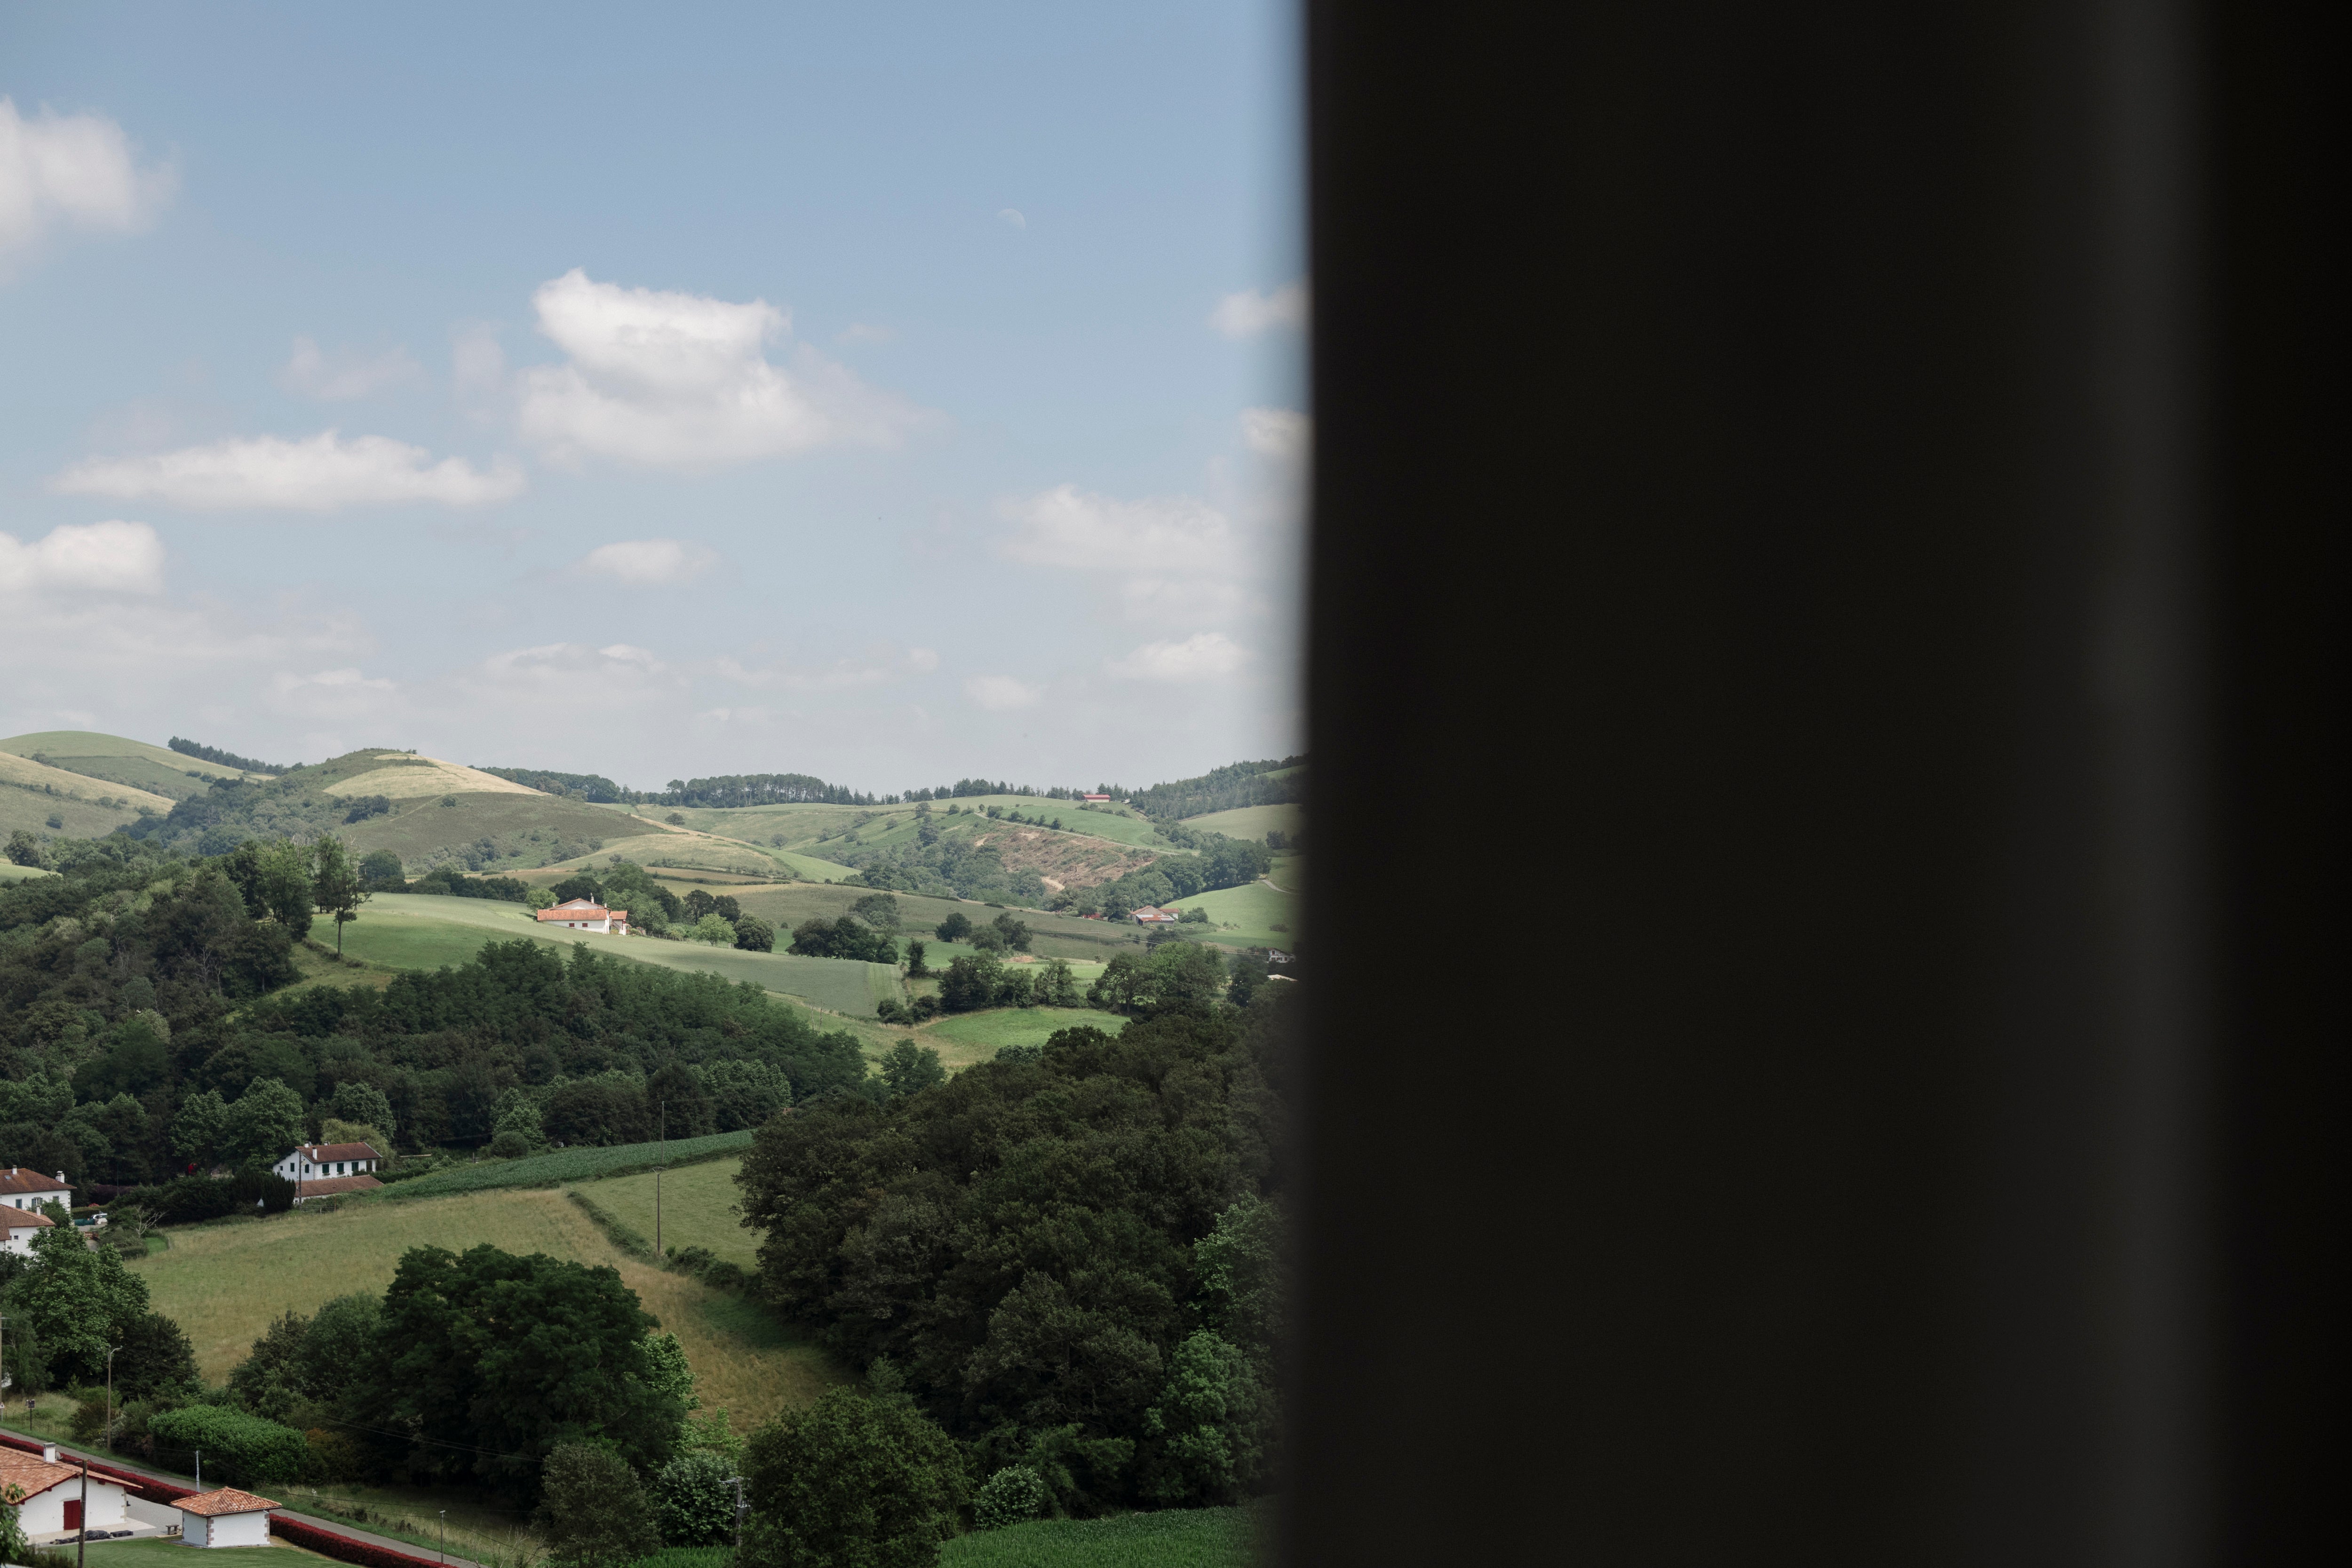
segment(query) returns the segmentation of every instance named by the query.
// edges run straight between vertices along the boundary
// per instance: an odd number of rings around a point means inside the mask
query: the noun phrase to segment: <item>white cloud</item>
[[[804,346],[796,352],[789,374],[768,362],[766,343],[790,334],[789,316],[760,299],[746,303],[595,282],[578,268],[542,285],[532,296],[541,332],[570,356],[566,363],[525,370],[515,382],[521,434],[558,461],[597,456],[658,468],[697,469],[842,445],[891,446],[926,416],[903,400],[864,385],[853,374]]]
[[[708,570],[718,559],[716,552],[701,545],[677,540],[662,539],[608,543],[593,550],[579,564],[580,571],[636,584],[664,584],[686,582]]]
[[[1266,294],[1249,289],[1222,297],[1208,317],[1208,324],[1223,336],[1237,340],[1257,336],[1276,329],[1301,330],[1307,324],[1309,298],[1304,281],[1286,284]]]
[[[1244,442],[1252,451],[1265,457],[1289,462],[1305,457],[1311,427],[1308,416],[1297,411],[1273,407],[1254,407],[1244,410],[1241,419]]]
[[[176,179],[169,166],[140,165],[120,124],[94,113],[59,116],[45,108],[32,120],[21,116],[12,99],[0,96],[0,270],[11,253],[31,250],[58,227],[130,234],[146,226],[169,200]]]
[[[84,525],[58,525],[46,536],[30,543],[20,542],[14,535],[0,531],[0,594],[80,591],[150,595],[163,592],[163,548],[154,530],[144,522],[111,521]]]
[[[1025,216],[1017,209],[1007,207],[999,211],[997,216],[1000,221],[1013,228],[1025,230]]]
[[[344,349],[329,355],[309,336],[295,337],[289,359],[278,374],[281,386],[325,401],[345,401],[363,398],[387,387],[421,377],[422,370],[402,346],[369,358]]]
[[[520,468],[502,458],[486,472],[454,456],[436,463],[427,449],[374,435],[345,440],[333,429],[298,441],[274,437],[233,438],[151,457],[87,459],[54,477],[48,488],[59,493],[158,500],[194,510],[258,509],[329,511],[351,505],[425,502],[464,507],[509,499],[523,489],[526,480]]]
[[[1181,641],[1158,641],[1138,647],[1125,658],[1107,665],[1108,673],[1118,679],[1168,682],[1187,682],[1222,678],[1236,673],[1250,660],[1251,654],[1217,632],[1204,632]]]
[[[366,690],[391,691],[396,684],[389,679],[366,677],[357,668],[344,668],[320,671],[310,676],[298,676],[289,673],[279,673],[273,683],[281,693],[293,691],[306,687],[341,690]]]
[[[1034,706],[1042,699],[1042,689],[1005,676],[984,675],[969,678],[962,685],[966,695],[977,706],[989,711],[1005,711]]]
[[[1179,496],[1129,501],[1082,491],[1066,483],[1039,495],[1002,503],[999,513],[1019,526],[1002,544],[1006,553],[1026,563],[1089,571],[1141,571],[1212,574],[1229,572],[1237,564],[1233,525],[1223,513],[1197,498]]]

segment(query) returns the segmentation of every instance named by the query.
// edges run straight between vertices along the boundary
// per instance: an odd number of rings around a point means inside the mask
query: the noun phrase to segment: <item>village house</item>
[[[233,1489],[226,1488],[180,1498],[173,1505],[182,1515],[182,1542],[187,1545],[210,1548],[269,1546],[269,1510],[280,1505],[274,1500]]]
[[[55,1222],[40,1212],[20,1212],[13,1208],[0,1216],[0,1248],[25,1257],[31,1257],[33,1241],[41,1230],[54,1227]]]
[[[1112,797],[1107,794],[1096,793],[1089,793],[1082,795],[1082,800],[1087,803],[1108,803]]]
[[[379,1167],[383,1156],[367,1142],[301,1145],[272,1166],[273,1173],[297,1185],[296,1204],[310,1199],[378,1188],[383,1184],[371,1173]]]
[[[55,1180],[26,1168],[10,1167],[4,1177],[0,1177],[0,1205],[21,1210],[37,1210],[45,1203],[55,1202],[70,1208],[72,1190],[60,1171]]]
[[[627,910],[610,910],[585,899],[575,899],[536,912],[536,919],[542,923],[560,925],[570,929],[627,935]]]
[[[1176,911],[1148,906],[1132,911],[1132,917],[1138,924],[1147,926],[1177,923],[1181,918]]]
[[[25,1498],[18,1507],[18,1524],[28,1540],[37,1544],[47,1544],[87,1529],[93,1531],[121,1529],[129,1524],[124,1485],[93,1473],[87,1478],[86,1503],[81,1468],[60,1461],[56,1445],[47,1445],[39,1455],[10,1448],[0,1448],[0,1489],[11,1486],[21,1489]]]

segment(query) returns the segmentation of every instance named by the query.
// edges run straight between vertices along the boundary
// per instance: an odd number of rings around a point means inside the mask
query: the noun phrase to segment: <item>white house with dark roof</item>
[[[54,1179],[29,1168],[9,1167],[0,1178],[0,1205],[21,1210],[37,1210],[44,1203],[54,1202],[71,1207],[72,1190],[60,1171]]]
[[[84,1530],[121,1529],[130,1524],[123,1484],[94,1473],[88,1476],[86,1504],[81,1467],[60,1461],[56,1445],[47,1445],[40,1455],[0,1447],[0,1489],[14,1485],[26,1494],[18,1508],[18,1523],[28,1540],[39,1545]]]
[[[350,1143],[301,1145],[272,1166],[273,1173],[297,1184],[295,1202],[379,1188],[383,1184],[373,1173],[379,1168],[383,1156],[367,1142]]]

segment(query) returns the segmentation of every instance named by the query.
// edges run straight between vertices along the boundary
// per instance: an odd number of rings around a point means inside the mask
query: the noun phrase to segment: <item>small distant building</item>
[[[382,1155],[368,1143],[356,1143],[301,1145],[272,1167],[274,1173],[297,1184],[296,1202],[380,1188],[383,1183],[371,1173],[381,1166]]]
[[[1099,804],[1108,803],[1111,800],[1111,796],[1107,794],[1094,793],[1085,794],[1081,798],[1084,802]]]
[[[26,1494],[18,1509],[18,1522],[27,1539],[37,1544],[52,1543],[60,1535],[77,1534],[86,1529],[120,1528],[128,1524],[124,1485],[94,1473],[88,1476],[86,1503],[82,1468],[60,1461],[56,1445],[45,1446],[40,1455],[0,1447],[0,1489],[14,1485]]]
[[[279,1506],[276,1501],[237,1489],[226,1488],[180,1498],[174,1505],[182,1515],[182,1543],[198,1547],[269,1546],[268,1511]]]
[[[627,935],[627,910],[611,910],[585,899],[575,899],[536,912],[536,918],[541,923],[560,925],[569,929]]]
[[[54,1227],[55,1224],[47,1215],[37,1212],[21,1212],[12,1207],[0,1214],[0,1248],[25,1257],[32,1256],[32,1242],[41,1230]]]
[[[1132,917],[1139,925],[1149,926],[1177,923],[1180,919],[1179,913],[1164,909],[1148,906],[1132,911]]]
[[[0,1205],[20,1210],[37,1210],[45,1203],[54,1202],[71,1208],[72,1190],[60,1171],[54,1180],[28,1168],[9,1167],[5,1176],[0,1176]]]

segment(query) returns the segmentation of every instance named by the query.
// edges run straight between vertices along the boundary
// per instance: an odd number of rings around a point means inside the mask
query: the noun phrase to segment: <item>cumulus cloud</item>
[[[1250,659],[1250,653],[1217,632],[1204,632],[1181,641],[1166,640],[1147,644],[1106,667],[1108,673],[1118,679],[1177,683],[1216,679],[1236,674]]]
[[[593,550],[579,564],[580,571],[634,584],[655,585],[687,582],[705,572],[719,560],[716,553],[705,546],[677,540],[661,539],[608,543]]]
[[[315,340],[308,336],[295,337],[289,359],[278,374],[280,385],[323,401],[348,401],[367,397],[384,388],[423,376],[422,369],[401,346],[379,355],[364,356],[344,349],[324,353]]]
[[[697,469],[842,445],[892,446],[925,417],[911,404],[866,385],[849,371],[803,345],[786,371],[768,362],[765,346],[791,331],[788,314],[759,299],[747,303],[593,281],[577,268],[541,286],[532,296],[541,331],[570,357],[563,364],[526,369],[516,381],[517,419],[523,436],[558,461],[601,457],[657,468]]]
[[[111,521],[84,525],[59,525],[37,542],[21,542],[12,534],[0,531],[0,595],[76,591],[151,595],[163,592],[163,549],[155,531],[144,522]]]
[[[962,685],[966,695],[977,706],[989,711],[1007,711],[1034,706],[1042,699],[1042,689],[1023,682],[1011,677],[997,675],[983,675],[968,678]]]
[[[998,512],[1017,527],[1002,543],[1005,553],[1026,563],[1083,570],[1223,573],[1236,566],[1236,544],[1231,521],[1223,513],[1197,498],[1180,496],[1126,500],[1090,493],[1066,484],[1040,494],[1002,502]]]
[[[1299,330],[1307,326],[1309,297],[1304,281],[1283,285],[1268,294],[1248,289],[1222,297],[1208,317],[1208,324],[1223,337],[1238,340],[1255,337],[1275,330]]]
[[[435,461],[427,449],[378,436],[345,438],[331,429],[299,441],[272,437],[233,438],[155,456],[87,459],[57,474],[48,487],[58,493],[159,500],[191,510],[259,509],[325,512],[353,505],[430,502],[452,506],[470,506],[508,500],[523,490],[526,480],[520,468],[502,458],[485,472],[458,457]]]
[[[58,116],[45,108],[34,118],[22,117],[12,99],[0,96],[0,276],[4,276],[10,256],[35,248],[55,229],[130,233],[144,228],[169,201],[176,180],[169,166],[141,165],[121,125],[95,113]]]
[[[1244,446],[1260,456],[1286,462],[1301,459],[1306,454],[1311,426],[1307,416],[1297,411],[1273,407],[1255,407],[1244,410],[1241,422]]]

